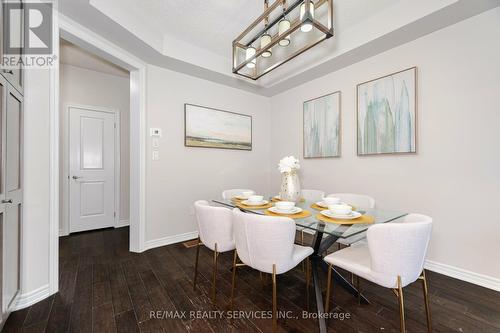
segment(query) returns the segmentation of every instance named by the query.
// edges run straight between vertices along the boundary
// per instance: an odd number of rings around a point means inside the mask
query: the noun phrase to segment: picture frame
[[[342,133],[341,91],[335,91],[303,102],[303,156],[306,159],[323,158],[336,158],[341,157]]]
[[[253,123],[252,116],[189,103],[184,103],[184,143],[185,147],[209,148],[252,151],[253,147]]]
[[[417,67],[415,66],[357,84],[356,98],[357,156],[400,154],[417,154],[418,109],[417,100],[418,94],[417,79]]]

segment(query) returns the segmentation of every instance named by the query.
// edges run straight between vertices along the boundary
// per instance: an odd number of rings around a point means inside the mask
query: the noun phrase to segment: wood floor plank
[[[31,307],[28,314],[23,326],[27,327],[32,326],[41,322],[45,322],[48,320],[52,306],[54,298],[54,296],[51,296],[37,303]]]
[[[54,296],[54,301],[50,315],[47,323],[47,327],[46,331],[49,332],[59,333],[67,332],[69,327],[70,318],[71,312],[71,305],[73,304],[68,304],[66,299],[59,293]]]
[[[98,282],[93,284],[93,307],[98,307],[108,303],[112,303],[112,299],[110,283],[109,281],[105,281],[101,282]]]
[[[160,320],[152,319],[150,319],[139,324],[139,328],[141,333],[158,333],[167,332],[165,333],[174,332],[178,332],[176,331],[166,331],[162,325]],[[178,331],[181,332],[183,331]]]
[[[27,316],[30,309],[31,308],[26,308],[15,312],[11,313],[4,326],[2,332],[7,333],[13,333],[20,332],[23,326]]]
[[[150,303],[144,286],[142,281],[140,277],[140,272],[144,266],[138,264],[140,260],[131,260],[124,263],[124,272],[127,283],[127,285],[131,300],[138,323],[150,319],[150,313],[153,309]]]
[[[133,310],[128,310],[130,311],[123,312],[115,316],[116,326],[118,332],[121,333],[129,333],[140,332],[136,319],[135,315]]]
[[[111,303],[108,303],[101,306],[93,308],[93,332],[108,333],[113,333],[117,332],[113,310],[113,307]]]
[[[109,280],[111,291],[113,305],[115,314],[118,314],[132,309],[132,305],[125,277],[123,273],[121,264],[116,262],[109,265]]]
[[[92,332],[92,264],[89,262],[88,257],[82,256],[81,260],[79,264],[78,273],[75,289],[75,294],[70,316],[69,332]]]
[[[44,333],[46,330],[47,321],[43,321],[29,326],[24,326],[22,330],[20,331],[23,333]]]

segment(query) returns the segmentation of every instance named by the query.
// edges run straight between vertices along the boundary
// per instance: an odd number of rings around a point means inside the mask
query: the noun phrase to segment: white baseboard
[[[126,227],[130,225],[129,220],[127,219],[120,219],[117,225],[115,225],[115,229],[116,228]]]
[[[48,284],[41,287],[30,292],[18,295],[14,303],[14,304],[10,310],[15,311],[25,308],[34,304],[50,296],[49,284]]]
[[[130,223],[128,219],[121,219],[123,220],[119,220],[118,224],[117,224],[113,227],[116,228],[126,227],[130,225]],[[65,232],[64,229],[59,229],[59,237],[68,236],[69,234],[69,232]]]
[[[425,267],[426,269],[451,277],[474,284],[497,291],[500,291],[500,279],[459,268],[445,264],[440,263],[428,260],[426,260]]]
[[[198,232],[196,231],[192,231],[194,232],[190,232],[182,234],[171,236],[169,236],[153,240],[146,241],[145,246],[145,250],[147,250],[159,247],[168,245],[185,241],[197,238],[198,236]]]

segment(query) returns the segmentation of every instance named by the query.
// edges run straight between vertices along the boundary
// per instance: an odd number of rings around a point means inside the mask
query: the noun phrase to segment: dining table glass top
[[[294,219],[297,227],[304,230],[305,232],[310,231],[310,233],[319,232],[332,235],[339,238],[347,238],[362,233],[375,224],[391,222],[407,215],[407,213],[399,211],[372,209],[362,209],[358,208],[357,211],[365,215],[371,216],[375,219],[373,223],[363,224],[339,224],[321,221],[316,218],[316,216],[320,211],[313,208],[310,206],[315,202],[305,201],[300,201],[296,206],[311,212],[311,215],[307,217]],[[235,201],[231,199],[213,199],[212,202],[228,207],[235,208],[237,207],[243,211],[256,214],[265,215],[265,209],[242,208],[237,206]],[[269,200],[273,199],[269,196]]]

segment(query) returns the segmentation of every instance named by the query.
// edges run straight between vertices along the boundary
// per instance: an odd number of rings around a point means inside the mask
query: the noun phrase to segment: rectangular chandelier
[[[291,0],[291,4],[288,6],[287,0],[276,0],[270,6],[268,0],[264,0],[264,12],[232,42],[233,73],[254,80],[258,79],[273,70],[325,40],[333,36],[333,0]]]

